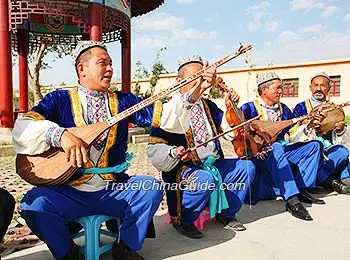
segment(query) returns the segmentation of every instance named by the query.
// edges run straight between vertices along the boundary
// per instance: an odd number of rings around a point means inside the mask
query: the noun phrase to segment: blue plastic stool
[[[101,228],[101,224],[106,221],[113,219],[117,221],[118,228],[118,232],[119,232],[120,228],[120,220],[119,218],[103,215],[94,215],[90,216],[83,217],[75,221],[81,224],[84,228],[84,230],[72,236],[73,239],[79,238],[85,235],[85,245],[79,248],[85,257],[85,260],[99,260],[100,255],[112,249],[114,241],[110,243],[100,246],[100,236],[101,234],[105,235],[109,237],[118,238],[120,233],[116,233],[111,232]]]

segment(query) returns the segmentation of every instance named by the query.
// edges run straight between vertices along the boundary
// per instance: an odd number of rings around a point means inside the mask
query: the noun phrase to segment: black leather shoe
[[[131,249],[127,246],[121,241],[119,241],[119,243],[116,241],[113,246],[112,251],[112,255],[113,259],[118,260],[146,260],[141,256],[136,252],[137,251]]]
[[[222,214],[220,213],[221,214],[216,214],[216,220],[221,223],[225,225],[225,227],[224,228],[229,230],[236,231],[242,231],[246,230],[245,226],[240,222],[237,220],[231,220],[227,218]]]
[[[203,235],[193,224],[189,225],[184,225],[180,224],[180,225],[173,223],[173,227],[181,234],[187,237],[196,239],[204,237],[203,236]]]
[[[313,196],[305,190],[301,190],[297,197],[301,202],[312,204],[326,204],[324,200],[319,199]]]
[[[295,205],[291,205],[288,201],[286,204],[286,210],[291,213],[294,217],[304,220],[309,221],[313,220],[312,218],[306,209],[301,203],[296,203]]]
[[[350,194],[350,186],[346,184],[345,184],[338,180],[333,178],[334,177],[330,177],[323,183],[323,187],[327,188],[325,189],[331,189],[329,190],[335,191],[340,194]]]

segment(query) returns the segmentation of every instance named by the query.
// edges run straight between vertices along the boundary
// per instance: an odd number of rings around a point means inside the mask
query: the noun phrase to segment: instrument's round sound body
[[[344,111],[341,107],[336,105],[333,103],[326,103],[315,107],[312,111],[311,113],[316,112],[320,112],[324,111],[326,112],[326,116],[323,121],[322,121],[319,129],[317,129],[318,134],[322,136],[326,135],[328,132],[334,130],[336,123],[342,122],[345,121],[345,115]]]
[[[72,177],[77,168],[73,167],[68,163],[66,161],[66,154],[60,149],[52,148],[47,151],[39,155],[31,156],[21,155],[17,155],[16,160],[16,168],[17,174],[26,181],[31,184],[37,186],[46,186],[61,185],[63,184]]]

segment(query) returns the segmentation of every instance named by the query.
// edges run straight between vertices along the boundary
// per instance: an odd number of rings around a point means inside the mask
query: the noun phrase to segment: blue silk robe
[[[315,187],[316,185],[317,172],[321,159],[320,145],[317,141],[306,143],[299,143],[286,146],[282,145],[279,141],[283,141],[286,133],[294,128],[290,127],[283,130],[278,137],[276,142],[272,144],[273,149],[264,160],[252,159],[256,167],[256,177],[252,185],[252,201],[248,201],[254,204],[261,199],[273,199],[277,196],[282,196],[285,201],[298,194],[300,189]],[[267,120],[266,110],[257,99],[253,102],[244,103],[241,108],[246,119],[250,119],[261,114],[261,120]],[[280,103],[279,105],[281,113],[281,120],[285,120],[293,118],[291,110],[284,104]]]
[[[323,150],[327,158],[324,162],[323,166],[320,170],[318,176],[318,183],[321,184],[331,175],[338,179],[345,179],[350,178],[349,165],[349,151],[345,146],[341,145],[334,145],[330,147]],[[309,99],[305,101],[301,102],[296,105],[293,111],[295,117],[303,116],[311,112],[313,108],[311,103]],[[322,137],[332,143],[332,130]]]

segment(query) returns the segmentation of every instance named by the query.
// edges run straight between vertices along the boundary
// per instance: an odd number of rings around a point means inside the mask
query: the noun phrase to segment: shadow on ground
[[[157,232],[157,238],[155,239],[146,240],[144,248],[141,253],[145,258],[150,260],[154,259],[164,259],[173,256],[177,256],[193,252],[220,244],[232,239],[235,237],[235,233],[231,231],[224,229],[222,224],[215,222],[207,222],[204,230],[203,231],[204,237],[200,239],[190,239],[179,234],[171,225],[165,224],[165,215],[155,217],[156,230]]]
[[[224,229],[222,224],[214,222],[208,222],[204,231],[204,238],[200,239],[191,239],[181,235],[170,225],[165,223],[166,218],[165,214],[160,216],[155,216],[154,222],[155,221],[157,236],[155,239],[147,239],[144,244],[143,248],[139,253],[148,260],[157,260],[189,253],[214,246],[232,239],[235,237],[235,233]],[[50,260],[54,259],[46,246],[41,246],[39,247],[16,253],[6,257],[3,259],[22,260]],[[107,252],[101,258],[101,260],[112,260],[111,252]],[[40,252],[30,252],[34,250],[40,250]],[[15,256],[19,253],[21,253],[21,256]]]
[[[157,236],[155,239],[147,239],[144,244],[143,249],[139,252],[146,260],[157,260],[166,259],[174,257],[177,259],[188,258],[191,254],[196,255],[200,251],[210,249],[215,251],[217,247],[227,243],[232,246],[235,242],[240,240],[239,237],[244,237],[251,232],[255,232],[251,225],[263,228],[257,223],[261,221],[266,222],[273,222],[275,227],[279,225],[274,218],[281,219],[286,219],[286,224],[290,222],[300,225],[305,225],[305,221],[300,221],[285,212],[285,203],[281,200],[272,200],[268,201],[260,201],[256,206],[244,205],[238,216],[239,220],[243,223],[247,224],[248,230],[240,233],[235,233],[224,229],[222,224],[215,222],[207,222],[204,231],[204,238],[200,239],[193,239],[187,238],[181,235],[170,225],[166,224],[166,216],[163,214],[154,218]],[[4,258],[4,260],[8,259],[17,260],[53,260],[53,258],[45,245],[34,248],[28,249],[11,255]],[[328,200],[334,197],[334,193],[329,194],[323,190],[317,190],[312,192],[316,197]],[[99,258],[102,260],[112,260],[111,251]],[[318,205],[315,209],[311,209],[311,216],[315,210],[317,215],[318,206],[323,210],[328,206]],[[312,205],[304,204],[307,207],[312,207]],[[270,227],[267,232],[272,232]],[[269,218],[275,216],[273,219],[269,220]],[[215,258],[214,254],[212,257]]]
[[[238,214],[238,219],[244,224],[250,223],[269,217],[286,212],[286,207],[285,203],[281,198],[276,200],[271,200],[261,201],[254,205],[245,204],[242,208]],[[338,196],[340,194],[334,193],[336,192],[330,193],[323,189],[319,188],[316,188],[309,191],[313,196],[320,199],[324,199],[326,197]],[[313,205],[304,203],[302,204],[307,208],[311,208]]]

